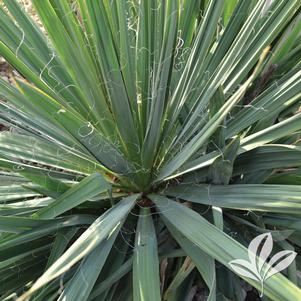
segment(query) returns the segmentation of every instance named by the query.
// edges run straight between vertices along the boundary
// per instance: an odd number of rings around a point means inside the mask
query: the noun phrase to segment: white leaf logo
[[[268,262],[268,258],[272,252],[273,246],[273,241],[271,233],[264,233],[254,238],[249,245],[248,249],[248,253],[249,261],[241,259],[236,259],[229,262],[230,267],[238,274],[245,277],[258,281],[261,285],[261,293],[260,297],[264,296],[263,295],[264,285],[264,281],[288,267],[294,260],[297,254],[296,252],[287,250],[276,253]]]

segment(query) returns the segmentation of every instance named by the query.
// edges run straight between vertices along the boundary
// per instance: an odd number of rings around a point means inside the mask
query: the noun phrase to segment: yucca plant
[[[236,259],[248,259],[248,244],[257,235],[270,232],[275,242],[275,250],[301,250],[301,148],[300,144],[301,116],[299,111],[301,93],[300,0],[194,0],[42,0],[32,0],[46,31],[46,36],[15,0],[3,0],[0,12],[0,53],[20,75],[13,86],[0,79],[0,120],[7,130],[0,133],[0,290],[1,300],[70,300],[74,301],[119,300],[173,301],[194,300],[243,300],[252,286],[260,290],[261,284],[253,279],[236,275],[229,262]],[[300,279],[300,260],[298,256],[287,270],[268,279],[263,287],[266,300],[292,301],[301,300]]]

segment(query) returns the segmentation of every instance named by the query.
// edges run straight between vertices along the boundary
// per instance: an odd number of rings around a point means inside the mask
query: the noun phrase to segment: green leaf
[[[142,152],[143,158],[143,162],[145,166],[151,166],[157,151],[157,147],[160,139],[160,134],[162,126],[162,119],[164,115],[164,110],[167,104],[166,98],[167,98],[169,92],[168,85],[169,76],[172,69],[174,45],[176,41],[177,25],[177,21],[178,15],[173,12],[178,10],[178,6],[177,1],[168,1],[168,4],[164,13],[164,31],[162,39],[160,58],[158,62],[157,61],[158,66],[155,70],[153,89],[155,91],[151,97],[151,102],[146,130],[146,134],[144,140]]]
[[[116,123],[122,143],[129,155],[134,161],[138,158],[136,154],[137,147],[136,146],[139,142],[134,120],[133,112],[131,110],[130,102],[124,84],[116,51],[116,45],[114,45],[114,28],[109,27],[112,26],[109,21],[108,11],[106,11],[104,2],[99,2],[89,1],[85,3],[81,0],[81,7],[85,8],[82,12],[91,32],[95,38],[95,45],[97,50],[99,62],[103,79],[103,83],[106,87],[107,92],[108,92],[115,123]],[[102,116],[106,118],[106,114],[111,114],[111,112],[102,112]]]
[[[41,6],[41,2],[34,0],[33,3],[51,39],[53,44],[61,59],[65,68],[68,72],[75,83],[75,84],[80,86],[81,90],[85,97],[83,101],[89,109],[94,108],[94,110],[91,110],[91,115],[99,119],[105,118],[110,122],[112,121],[112,117],[106,102],[103,91],[96,85],[93,83],[98,82],[99,77],[93,60],[88,50],[88,47],[84,47],[84,41],[81,41],[77,38],[76,42],[73,42],[51,4],[49,0],[46,0]],[[102,124],[104,131],[108,131],[107,124]],[[77,26],[72,23],[73,28]]]
[[[132,268],[133,263],[133,259],[132,257],[126,261],[120,268],[113,273],[111,275],[98,285],[96,285],[91,294],[89,298],[89,300],[92,300],[98,296],[102,293],[107,289],[109,288],[120,279],[128,273]]]
[[[127,215],[134,205],[139,195],[134,195],[124,199],[118,204],[106,212],[96,220],[71,246],[54,264],[50,266],[48,270],[34,283],[30,290],[21,296],[18,300],[25,300],[36,291],[71,268],[75,264],[80,260],[92,252],[103,241],[111,237],[116,229],[120,229],[124,219]]]
[[[208,185],[204,184],[198,185],[184,184],[168,189],[163,193],[189,201],[207,205],[211,205],[225,208],[229,208],[243,210],[252,210],[276,212],[295,214],[301,214],[301,189],[299,186],[287,185],[255,185],[250,184],[242,185]]]
[[[13,235],[3,236],[0,243],[0,252],[4,251],[5,252],[11,248],[18,247],[23,244],[31,242],[35,240],[57,232],[61,228],[65,228],[77,226],[82,225],[89,225],[95,221],[95,217],[87,215],[81,214],[83,215],[79,215],[69,216],[65,217],[51,220],[42,220],[37,220],[37,223],[39,223],[39,226],[25,231],[22,231],[21,235]],[[16,223],[18,218],[22,223],[22,217],[14,217],[15,219],[11,221]],[[14,229],[14,224],[10,224],[11,229]],[[8,223],[4,220],[6,225]],[[5,218],[4,216],[0,218]]]
[[[201,250],[195,245],[192,243],[184,236],[174,227],[169,222],[165,221],[166,224],[173,237],[175,238],[185,252],[192,260],[209,289],[210,291],[208,298],[208,301],[212,301],[216,300],[216,279],[215,264],[214,259]]]
[[[246,248],[229,236],[210,223],[200,215],[188,208],[167,198],[152,195],[151,198],[153,200],[160,211],[161,216],[165,219],[183,235],[199,248],[229,268],[229,262],[234,259],[248,259],[248,253]],[[301,293],[301,290],[281,274],[277,274],[267,280],[265,284],[265,294],[273,300],[282,301],[296,300]],[[243,278],[253,286],[259,289],[261,284],[249,278]],[[169,210],[165,210],[167,206]]]
[[[202,129],[189,143],[187,143],[179,153],[163,167],[158,176],[157,181],[161,180],[168,176],[174,172],[182,166],[204,143],[208,141],[209,137],[216,131],[220,124],[226,116],[242,97],[252,78],[250,78],[231,98],[227,101]]]
[[[119,231],[118,227],[108,238],[108,239],[102,242],[88,255],[87,255],[78,268],[75,274],[66,286],[66,287],[60,295],[58,300],[73,300],[79,298],[83,301],[87,301],[91,291],[100,273],[114,242],[117,235]]]
[[[229,183],[232,176],[233,171],[233,167],[234,161],[237,155],[238,150],[240,145],[240,141],[239,137],[237,138],[232,141],[226,146],[224,151],[222,151],[222,155],[216,159],[215,160],[212,164],[209,169],[208,174],[209,181],[215,185],[225,185]]]
[[[177,290],[186,278],[188,277],[195,267],[195,266],[192,261],[189,257],[186,257],[182,265],[178,271],[178,272],[166,290],[164,294],[163,300],[172,300],[174,295],[175,295]]]
[[[134,296],[135,301],[149,300],[152,301],[161,300],[160,291],[159,266],[156,235],[152,219],[151,213],[149,209],[141,209],[138,223],[136,231],[136,237],[134,257],[133,270]]]
[[[79,184],[74,186],[67,191],[47,207],[41,209],[34,214],[33,217],[38,218],[42,218],[46,219],[55,217],[77,206],[91,198],[92,198],[101,193],[110,189],[110,185],[106,182],[102,176],[98,174],[94,174],[82,180]]]
[[[45,222],[31,218],[13,217],[7,216],[9,217],[1,216],[0,217],[0,231],[12,233],[21,233],[34,228],[45,224]]]
[[[246,137],[241,140],[241,146],[242,148],[239,153],[242,153],[248,150],[250,150],[262,145],[276,140],[292,133],[301,129],[301,112],[287,119],[265,129]]]
[[[70,241],[74,236],[78,230],[77,228],[62,228],[56,235],[55,240],[52,247],[51,252],[49,256],[46,268],[47,269],[63,254]]]
[[[229,0],[231,1],[226,1],[224,11],[223,20],[225,25],[227,24],[231,16],[236,5],[238,1],[239,0]]]

